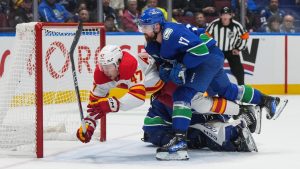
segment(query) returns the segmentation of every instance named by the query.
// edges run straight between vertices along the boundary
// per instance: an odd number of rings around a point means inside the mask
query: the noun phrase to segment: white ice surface
[[[190,161],[157,161],[155,158],[155,152],[156,148],[140,140],[143,134],[142,130],[143,118],[147,111],[149,103],[142,107],[126,112],[121,112],[108,115],[108,125],[107,142],[103,143],[96,142],[92,142],[88,144],[83,144],[78,141],[63,142],[61,141],[50,141],[45,143],[45,156],[42,160],[31,157],[15,156],[0,156],[0,169],[83,169],[104,169],[102,168],[138,169],[149,168],[154,169],[167,168],[171,169],[175,168],[200,169],[232,169],[236,168],[241,169],[264,169],[268,168],[273,169],[300,169],[300,112],[298,106],[300,106],[300,96],[281,96],[289,99],[289,102],[285,110],[277,120],[267,120],[263,113],[262,133],[259,135],[254,135],[259,151],[258,153],[217,152],[213,152],[209,150],[199,150],[189,151]]]

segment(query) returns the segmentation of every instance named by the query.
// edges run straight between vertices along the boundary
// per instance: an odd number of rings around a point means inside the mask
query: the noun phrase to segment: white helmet
[[[115,64],[117,66],[119,65],[119,61],[122,57],[123,55],[121,50],[120,47],[119,47],[115,45],[105,45],[107,46],[103,47],[100,53],[99,57],[99,61],[100,65],[104,65]]]

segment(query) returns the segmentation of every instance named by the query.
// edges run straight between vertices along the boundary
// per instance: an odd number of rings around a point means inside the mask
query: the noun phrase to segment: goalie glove
[[[91,139],[94,132],[96,126],[96,122],[93,120],[89,118],[85,118],[84,120],[86,125],[85,128],[86,126],[86,132],[84,135],[83,131],[82,126],[77,130],[77,134],[76,135],[79,140],[83,143],[88,143]]]
[[[92,102],[89,103],[87,107],[88,107],[88,109],[87,111],[91,117],[92,116],[95,120],[102,118],[105,115],[110,112],[116,112],[119,110],[120,102],[115,97],[111,97],[109,98],[101,98],[96,101]]]

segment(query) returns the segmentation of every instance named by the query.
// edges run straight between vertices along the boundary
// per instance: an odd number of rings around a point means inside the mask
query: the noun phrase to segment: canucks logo
[[[164,40],[168,40],[170,36],[173,31],[174,30],[170,28],[166,28],[163,33],[163,38]]]

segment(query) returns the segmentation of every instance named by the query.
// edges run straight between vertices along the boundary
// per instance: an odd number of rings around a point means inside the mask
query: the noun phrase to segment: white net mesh
[[[37,43],[42,43],[43,75],[43,109],[44,139],[51,140],[75,140],[77,128],[80,126],[80,118],[71,71],[71,65],[68,53],[76,31],[78,26],[42,26],[42,42],[38,41],[35,29],[36,23],[24,23],[17,26],[15,46],[11,59],[5,68],[5,73],[1,79],[0,90],[0,152],[16,151],[17,152],[26,152],[23,154],[34,154],[36,150],[36,133],[35,78],[35,66],[36,62],[35,57],[35,49]],[[84,26],[79,42],[75,50],[74,57],[79,86],[83,107],[84,109],[87,103],[89,91],[93,86],[93,70],[96,64],[100,46],[100,26]],[[94,138],[99,138],[100,130],[96,128]]]

